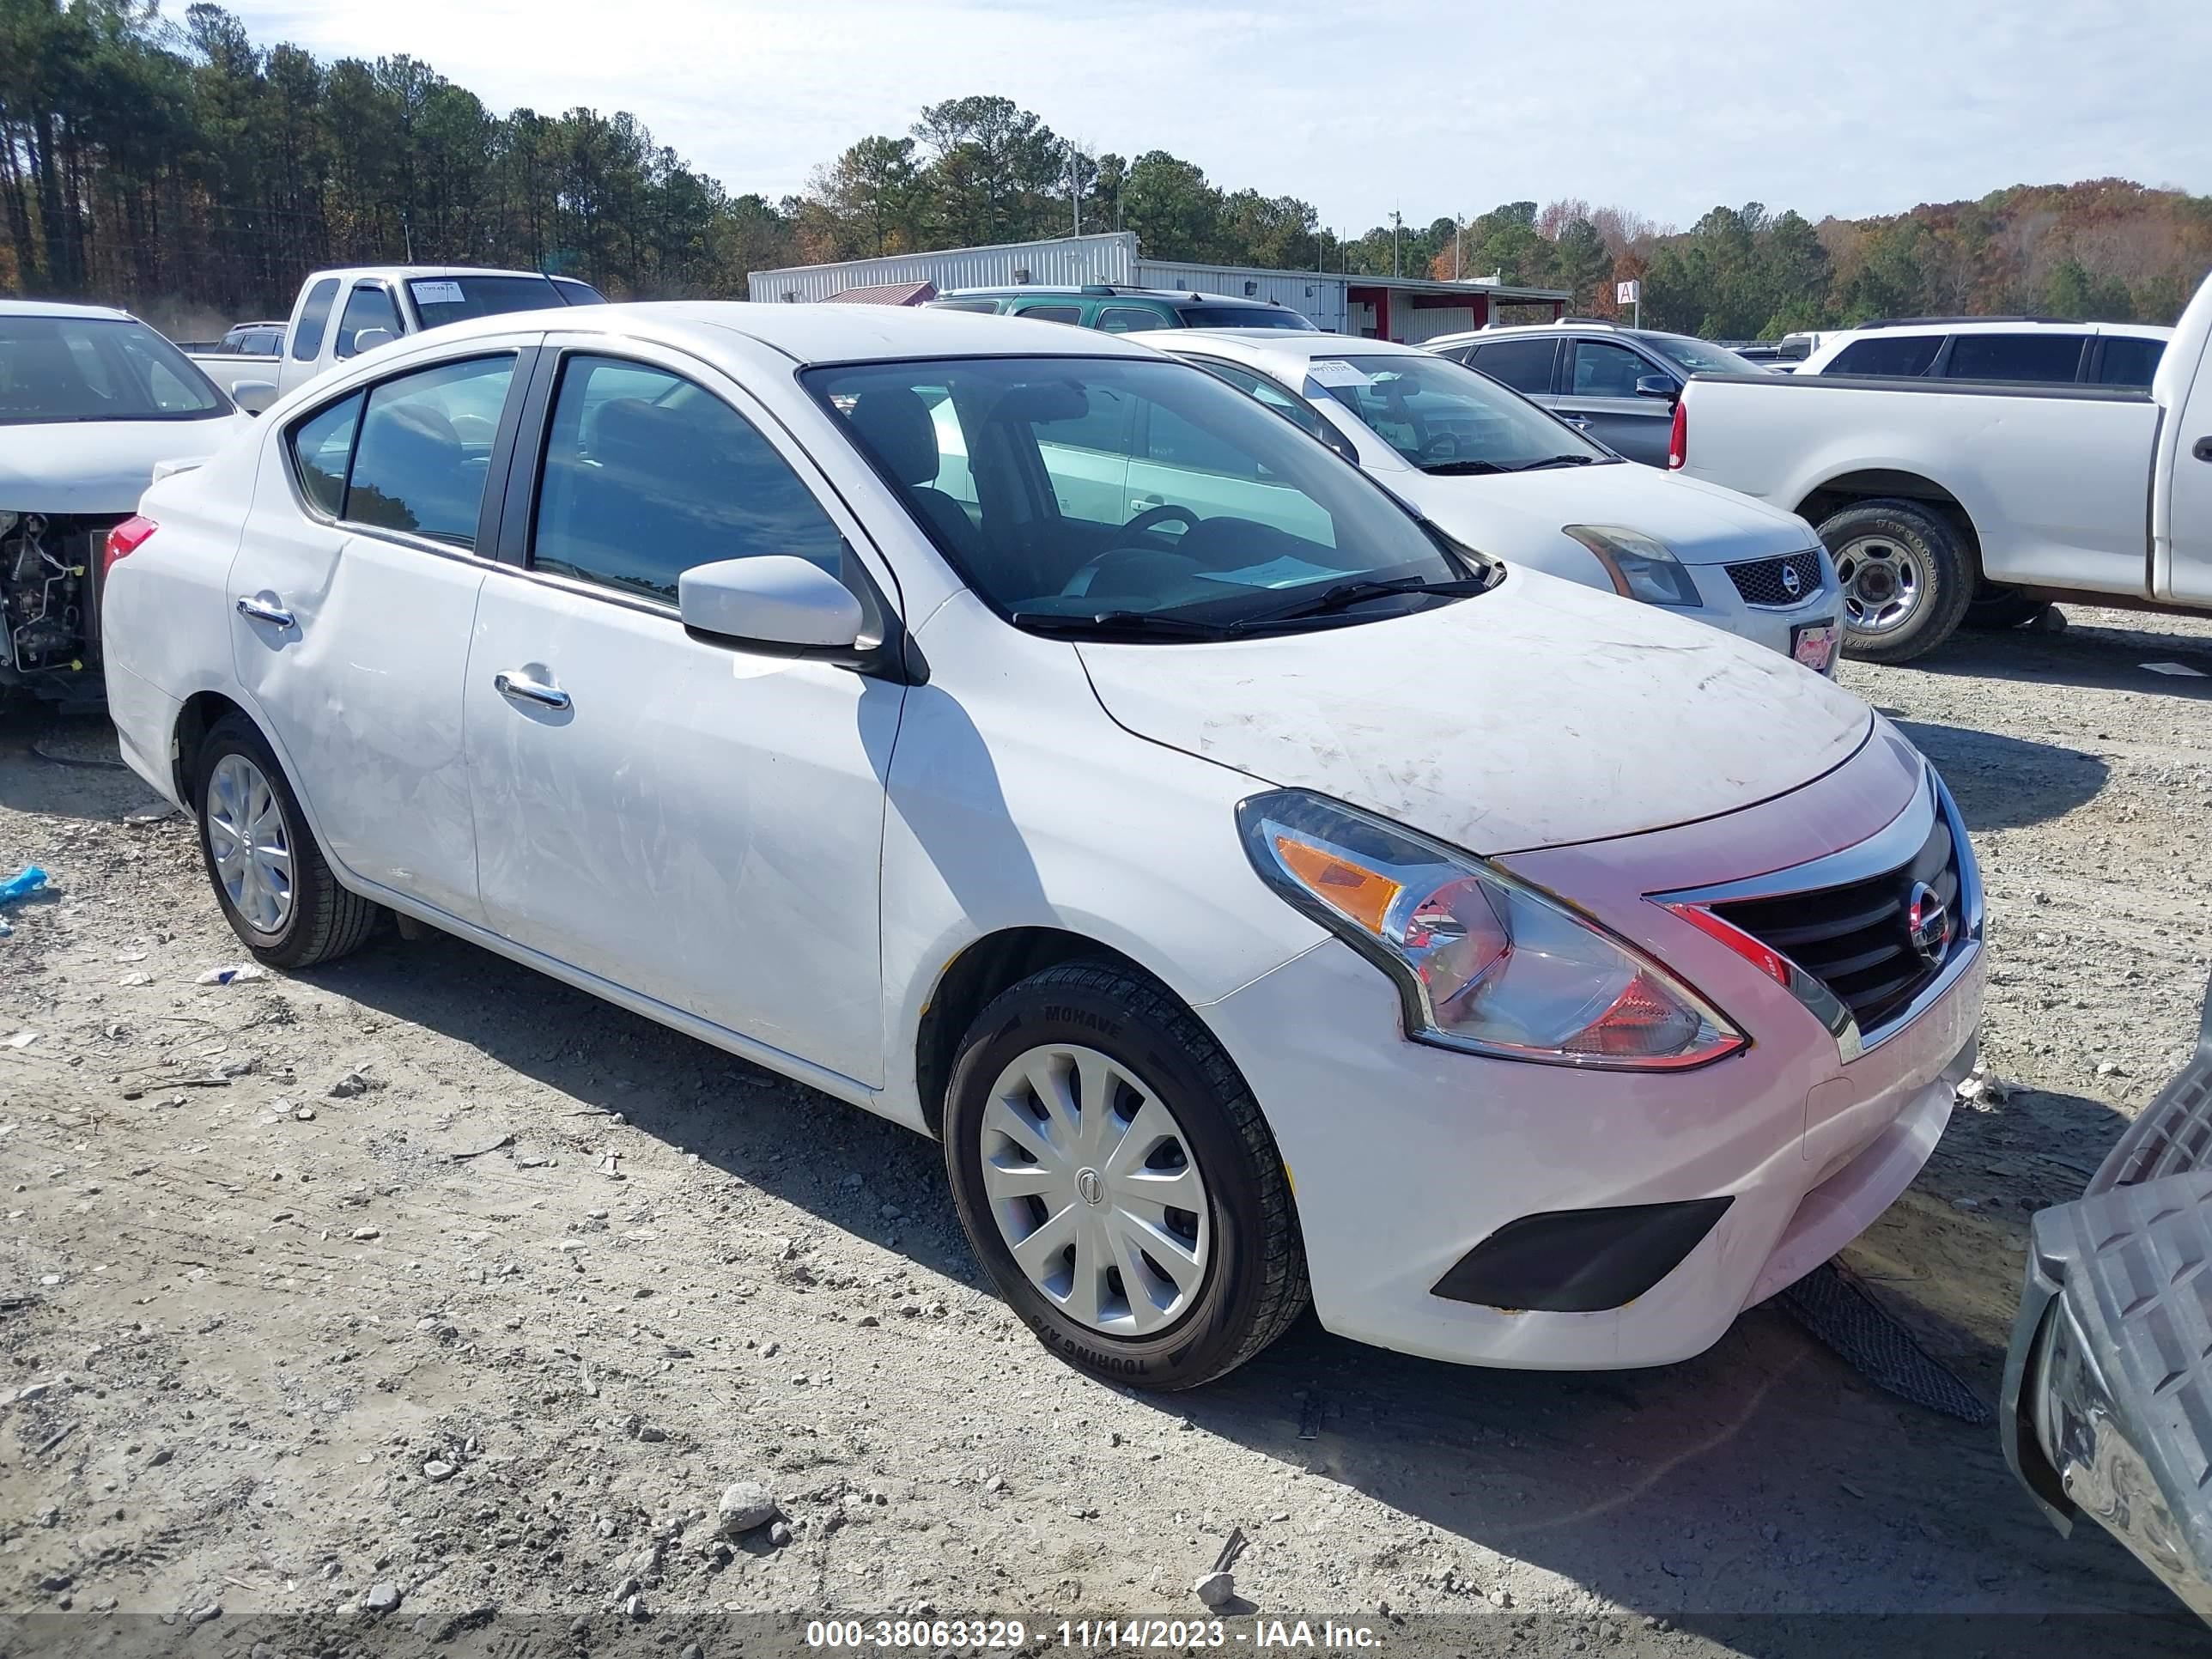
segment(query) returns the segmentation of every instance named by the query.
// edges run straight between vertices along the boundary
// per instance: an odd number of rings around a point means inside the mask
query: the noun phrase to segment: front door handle
[[[2192,450],[2193,457],[2201,461],[2212,462],[2212,434],[2197,440]]]
[[[549,708],[567,709],[572,706],[568,694],[555,686],[511,672],[499,672],[493,678],[494,687],[501,695],[511,699],[530,702]]]
[[[240,596],[236,601],[236,609],[240,614],[251,619],[269,623],[278,628],[288,629],[296,626],[295,615],[277,603],[255,596]]]
[[[1132,497],[1130,507],[1133,513],[1140,513],[1164,505],[1164,498],[1158,494]]]

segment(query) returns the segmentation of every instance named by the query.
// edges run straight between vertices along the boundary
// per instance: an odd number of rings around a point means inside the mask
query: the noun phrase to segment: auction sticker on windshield
[[[1364,386],[1372,383],[1370,375],[1343,360],[1321,359],[1309,362],[1309,374],[1317,383],[1323,386]]]
[[[465,303],[465,296],[459,283],[449,280],[414,280],[409,284],[417,305]]]

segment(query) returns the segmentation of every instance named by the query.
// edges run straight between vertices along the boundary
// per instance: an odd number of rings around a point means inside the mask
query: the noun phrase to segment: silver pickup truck
[[[2149,387],[1767,374],[1692,377],[1677,404],[1669,465],[1692,477],[1733,488],[1807,518],[1832,553],[1844,593],[1846,653],[1892,663],[1931,651],[1961,624],[2004,628],[2032,619],[2055,600],[2200,613],[2212,611],[2212,286],[2208,280],[2185,311]]]
[[[342,362],[387,341],[465,319],[496,313],[604,302],[604,295],[578,279],[533,272],[453,266],[358,267],[317,271],[303,281],[288,322],[244,324],[232,329],[216,350],[185,349],[244,409],[257,413],[282,395]]]

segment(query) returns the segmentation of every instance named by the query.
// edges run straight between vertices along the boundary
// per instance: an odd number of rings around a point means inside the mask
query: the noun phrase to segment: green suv
[[[1275,301],[1104,284],[1090,284],[1079,287],[1024,286],[953,289],[927,305],[932,308],[1017,315],[1116,332],[1181,327],[1228,329],[1266,328],[1315,331],[1318,325],[1301,313]]]

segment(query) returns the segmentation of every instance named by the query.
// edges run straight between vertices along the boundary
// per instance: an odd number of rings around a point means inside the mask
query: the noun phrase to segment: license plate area
[[[1828,674],[1832,672],[1838,656],[1841,635],[1840,629],[1831,619],[1794,627],[1791,638],[1791,654],[1796,661],[1819,673]]]

